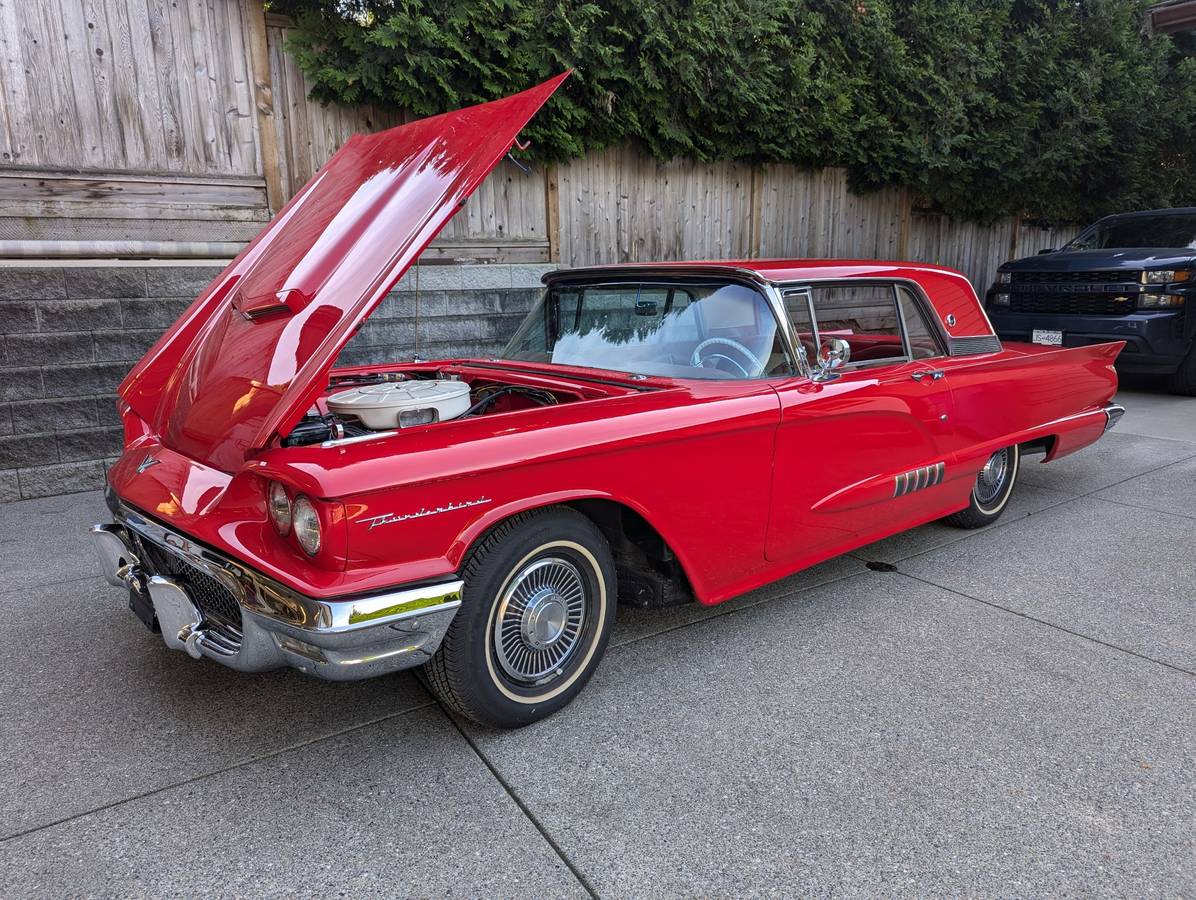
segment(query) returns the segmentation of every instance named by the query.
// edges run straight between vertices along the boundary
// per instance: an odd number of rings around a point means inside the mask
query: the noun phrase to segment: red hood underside
[[[429,243],[511,148],[517,134],[569,74],[565,73],[530,90],[503,99],[350,139],[145,355],[120,386],[120,397],[172,448],[193,459],[230,473],[240,468],[248,455],[294,425],[325,386],[327,373],[342,347]]]

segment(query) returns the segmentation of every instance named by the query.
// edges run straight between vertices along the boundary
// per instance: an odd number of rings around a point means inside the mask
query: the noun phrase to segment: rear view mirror
[[[829,338],[821,343],[817,356],[817,363],[813,375],[813,381],[829,381],[840,376],[834,370],[846,364],[850,358],[850,345],[844,340],[837,338]]]
[[[656,301],[648,300],[637,300],[635,306],[635,315],[640,316],[654,316],[658,315],[658,305]]]
[[[1038,255],[1042,255],[1051,253],[1055,252],[1055,248],[1046,248],[1038,250]]]

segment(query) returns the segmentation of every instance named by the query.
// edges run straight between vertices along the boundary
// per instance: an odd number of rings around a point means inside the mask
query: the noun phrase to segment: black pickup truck
[[[998,270],[997,280],[986,294],[986,310],[1001,339],[1071,346],[1117,340],[1127,341],[1116,365],[1120,371],[1168,376],[1172,391],[1196,396],[1196,258],[1196,207],[1117,214],[1099,220],[1059,250],[1044,250],[1035,256],[1004,263]]]

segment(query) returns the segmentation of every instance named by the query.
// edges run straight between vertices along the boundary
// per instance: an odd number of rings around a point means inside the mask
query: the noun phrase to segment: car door
[[[924,299],[913,285],[891,281],[853,281],[803,285],[781,291],[803,357],[801,373],[776,385],[781,405],[781,421],[776,435],[772,500],[765,545],[768,559],[803,565],[952,511],[951,501],[942,484],[947,473],[952,404],[941,339],[927,324]],[[834,337],[847,343],[852,355],[824,381],[816,373],[816,347]]]

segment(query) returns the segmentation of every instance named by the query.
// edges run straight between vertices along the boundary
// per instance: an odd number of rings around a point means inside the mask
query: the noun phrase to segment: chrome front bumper
[[[260,671],[289,666],[326,680],[349,680],[367,678],[420,665],[436,652],[461,603],[461,580],[337,600],[318,600],[298,593],[232,559],[164,527],[121,505],[114,523],[94,526],[90,531],[107,582],[134,592],[130,605],[139,602],[150,610],[167,646],[242,671]],[[197,570],[227,590],[240,609],[239,625],[205,612],[185,577],[154,570],[145,542],[181,561],[183,571]]]

